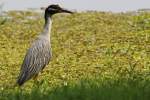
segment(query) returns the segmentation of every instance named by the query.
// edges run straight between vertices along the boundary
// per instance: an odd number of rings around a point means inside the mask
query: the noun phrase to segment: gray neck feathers
[[[45,36],[50,39],[51,26],[52,24],[51,18],[52,17],[49,16],[45,17],[45,22],[44,29],[41,35],[45,37]]]

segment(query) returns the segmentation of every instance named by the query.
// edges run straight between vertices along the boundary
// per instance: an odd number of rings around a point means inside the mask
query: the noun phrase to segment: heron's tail
[[[24,73],[22,73],[19,77],[17,81],[17,84],[20,86],[22,86],[25,82],[27,79],[27,75]]]

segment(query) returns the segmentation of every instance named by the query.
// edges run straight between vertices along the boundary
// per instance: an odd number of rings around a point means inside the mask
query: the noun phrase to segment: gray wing
[[[26,81],[33,77],[33,76],[38,74],[49,62],[51,57],[51,53],[50,42],[48,40],[44,40],[38,39],[40,40],[36,40],[32,45],[30,49],[29,47],[29,50],[28,50],[23,62],[21,69],[21,72],[18,80],[18,84],[22,84]]]

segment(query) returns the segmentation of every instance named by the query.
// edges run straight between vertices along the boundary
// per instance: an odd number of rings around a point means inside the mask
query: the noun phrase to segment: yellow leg
[[[38,74],[37,74],[33,76],[33,80],[36,81],[38,80]]]

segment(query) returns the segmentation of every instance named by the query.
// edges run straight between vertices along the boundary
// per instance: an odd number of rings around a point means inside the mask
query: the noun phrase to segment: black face
[[[46,14],[52,15],[58,13],[72,13],[72,12],[62,8],[58,5],[51,5],[47,7],[45,11]]]

